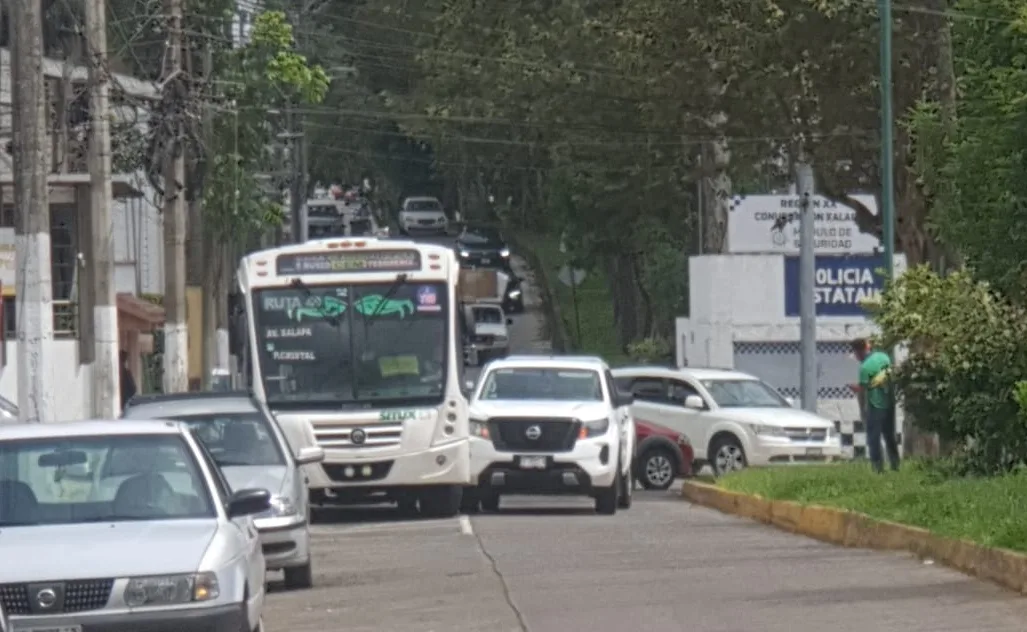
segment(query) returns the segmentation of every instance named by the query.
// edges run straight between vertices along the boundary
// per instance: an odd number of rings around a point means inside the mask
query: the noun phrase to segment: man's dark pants
[[[866,413],[866,438],[869,458],[875,470],[879,472],[883,470],[883,461],[881,451],[881,444],[883,439],[887,453],[889,464],[893,470],[898,470],[900,461],[896,437],[895,407],[891,406],[886,408],[879,408],[872,406],[867,406]]]

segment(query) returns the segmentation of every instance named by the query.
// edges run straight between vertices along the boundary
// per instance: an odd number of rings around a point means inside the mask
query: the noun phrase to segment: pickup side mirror
[[[228,507],[228,517],[233,518],[262,513],[270,508],[271,493],[264,489],[243,489],[233,493],[229,500]]]
[[[325,454],[323,448],[316,446],[308,446],[300,449],[296,455],[295,460],[298,465],[304,465],[318,463],[324,460]]]
[[[692,394],[694,395],[689,395],[685,398],[684,405],[687,408],[695,410],[702,410],[706,408],[705,404],[701,396]]]
[[[794,398],[790,397],[786,397],[788,398],[785,398],[789,406],[796,408],[798,407],[798,401]]]

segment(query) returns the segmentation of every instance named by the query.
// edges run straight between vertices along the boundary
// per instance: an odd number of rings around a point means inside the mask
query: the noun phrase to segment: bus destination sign
[[[421,260],[419,252],[415,250],[342,250],[312,253],[281,254],[276,259],[276,270],[278,275],[300,275],[329,274],[347,272],[402,272],[417,271],[421,269]]]

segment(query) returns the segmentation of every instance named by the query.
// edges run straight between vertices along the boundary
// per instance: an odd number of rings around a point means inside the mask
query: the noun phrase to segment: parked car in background
[[[313,577],[309,541],[309,505],[307,489],[300,465],[322,461],[325,453],[321,447],[305,447],[294,455],[277,423],[245,393],[192,393],[133,397],[123,415],[127,419],[173,419],[187,423],[208,449],[233,489],[267,488],[272,494],[268,510],[255,517],[268,570],[283,571],[286,588],[306,588],[312,585]]]
[[[752,375],[732,370],[687,367],[682,369],[651,366],[617,368],[613,372],[621,388],[629,388],[634,396],[633,415],[686,435],[691,441],[695,454],[695,470],[708,463],[717,476],[750,466],[833,461],[842,457],[839,433],[832,421],[794,407],[771,386]]]
[[[0,568],[0,603],[13,630],[136,632],[143,630],[205,630],[260,631],[265,595],[265,563],[252,516],[268,509],[271,494],[264,489],[231,489],[208,452],[183,423],[118,420],[0,426],[0,529],[3,553]]]
[[[448,229],[448,219],[441,203],[436,197],[422,196],[412,196],[404,199],[399,212],[398,221],[400,232],[407,235],[426,234],[445,234]]]
[[[509,247],[503,238],[498,228],[490,226],[469,224],[465,226],[456,241],[456,247],[461,265],[469,267],[495,267],[505,270],[509,270],[511,253]]]
[[[637,445],[634,463],[635,478],[644,488],[652,490],[666,490],[671,486],[676,478],[693,476],[692,466],[694,459],[694,452],[688,437],[682,433],[639,418],[635,418],[636,440]]]

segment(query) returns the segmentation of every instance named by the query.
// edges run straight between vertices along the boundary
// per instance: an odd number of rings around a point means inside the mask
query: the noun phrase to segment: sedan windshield
[[[485,400],[549,400],[572,401],[603,401],[600,373],[591,370],[569,369],[507,368],[490,371],[478,399]]]
[[[441,211],[442,209],[440,203],[434,200],[413,200],[408,202],[406,210],[411,211]]]
[[[701,383],[707,389],[717,405],[726,408],[742,408],[746,407],[759,408],[774,408],[791,407],[788,403],[774,388],[759,380],[706,380]]]
[[[75,523],[162,520],[211,517],[215,515],[209,492],[192,451],[179,435],[114,435],[0,441],[0,526],[71,524]]]
[[[250,413],[174,416],[175,419],[188,423],[206,447],[218,465],[223,467],[236,466],[271,466],[284,464],[284,458],[278,442],[267,419],[259,412],[254,411]]]

